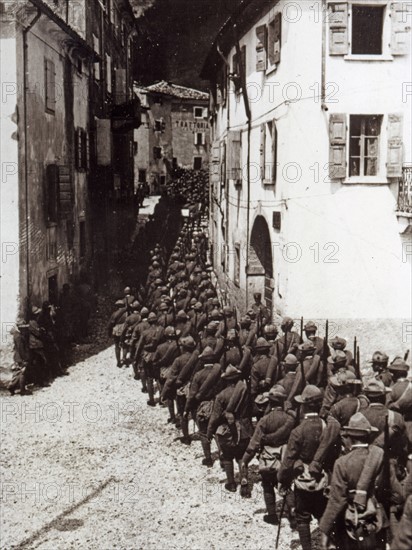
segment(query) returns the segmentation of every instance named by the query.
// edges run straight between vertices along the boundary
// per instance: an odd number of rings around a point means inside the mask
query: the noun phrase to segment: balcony
[[[401,234],[412,234],[412,164],[408,163],[402,167],[402,175],[398,181],[398,198],[396,214],[401,225]]]
[[[141,125],[141,120],[140,101],[136,96],[133,99],[117,105],[113,106],[111,112],[112,128],[112,132],[121,134],[137,128]]]

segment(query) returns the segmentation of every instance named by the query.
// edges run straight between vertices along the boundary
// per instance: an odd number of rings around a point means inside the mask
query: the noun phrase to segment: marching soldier
[[[121,338],[123,331],[124,327],[124,323],[127,317],[127,311],[123,300],[117,300],[115,304],[117,309],[112,315],[109,321],[108,328],[108,333],[109,337],[113,337],[115,346],[115,354],[117,365],[120,369],[122,365],[121,358]]]
[[[291,412],[287,413],[282,409],[287,395],[282,386],[276,385],[268,391],[268,397],[270,404],[270,412],[261,418],[258,423],[242,459],[242,484],[246,487],[248,480],[248,465],[255,455],[260,451],[259,471],[262,479],[263,494],[267,512],[263,519],[267,523],[275,525],[279,522],[276,511],[276,501],[275,490],[278,484],[277,474],[280,467],[282,452],[282,447],[286,445],[295,424],[295,417]]]
[[[213,409],[208,425],[207,432],[207,437],[210,442],[215,433],[218,442],[218,446],[221,452],[221,460],[225,470],[227,478],[225,489],[230,492],[236,492],[237,488],[234,472],[234,460],[238,461],[240,470],[240,462],[245,452],[252,433],[252,426],[247,413],[249,397],[246,383],[241,379],[242,373],[233,365],[229,364],[221,377],[227,384],[226,388],[221,391],[215,398]],[[236,395],[236,399],[231,399]]]
[[[372,359],[372,368],[375,374],[375,378],[382,381],[386,387],[390,387],[392,385],[393,381],[391,374],[388,368],[388,364],[389,360],[388,356],[382,352],[378,351],[373,354]]]
[[[319,476],[317,480],[310,475],[309,468],[319,446],[324,428],[324,422],[318,417],[323,397],[321,390],[314,385],[307,385],[301,395],[295,397],[295,401],[300,404],[303,421],[291,432],[278,475],[278,479],[284,490],[288,490],[294,480],[295,486],[294,490],[296,505],[296,519],[300,542],[303,550],[311,550],[311,546],[310,522],[313,515],[317,520],[321,518],[326,506],[326,500],[323,491],[327,483],[325,476]]]
[[[256,314],[256,317],[259,317],[260,322],[263,327],[270,322],[271,318],[271,314],[269,310],[262,302],[262,295],[260,292],[256,292],[253,294],[254,302],[251,307]]]

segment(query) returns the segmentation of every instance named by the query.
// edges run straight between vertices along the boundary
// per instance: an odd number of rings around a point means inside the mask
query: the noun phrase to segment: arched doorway
[[[271,240],[268,225],[264,217],[260,215],[255,218],[250,239],[249,256],[249,263],[247,271],[248,279],[247,283],[251,303],[254,291],[262,293],[262,301],[266,302],[266,306],[272,311],[273,301],[273,290],[272,286],[273,274],[273,261]]]

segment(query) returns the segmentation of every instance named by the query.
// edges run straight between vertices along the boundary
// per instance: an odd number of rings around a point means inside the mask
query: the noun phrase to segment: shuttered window
[[[402,137],[403,133],[403,122],[401,114],[389,114],[388,117],[387,133],[388,139],[387,162],[387,178],[396,177],[402,177],[403,153],[403,141]]]
[[[268,58],[270,66],[276,65],[280,62],[281,56],[281,27],[282,15],[281,13],[277,13],[274,18],[274,19],[269,22],[268,31]]]
[[[329,13],[328,17],[329,23],[329,51],[330,55],[344,55],[348,53],[348,5],[345,3],[333,3],[329,5]]]
[[[411,40],[410,36],[411,20],[410,3],[406,2],[391,2],[391,44],[390,46],[392,55],[404,55],[409,53]]]
[[[55,110],[56,98],[55,73],[55,66],[53,62],[48,59],[44,59],[45,79],[45,110],[50,113],[54,114]]]
[[[261,25],[256,28],[256,35],[257,39],[256,46],[256,71],[261,72],[266,71],[267,65],[267,25]]]
[[[77,170],[87,170],[88,166],[89,148],[89,142],[87,132],[81,128],[77,128],[75,132],[75,166]]]
[[[96,61],[93,65],[93,70],[94,78],[96,81],[100,81],[101,77],[101,72],[100,61]],[[93,35],[93,47],[95,52],[100,56],[100,40],[98,36],[94,34]]]
[[[329,175],[330,179],[344,179],[346,176],[346,114],[331,114],[329,122],[330,154],[329,155]]]
[[[242,182],[241,165],[241,132],[237,131],[230,131],[228,134],[228,143],[229,147],[228,156],[228,177],[235,182],[236,185],[240,185]]]
[[[379,172],[379,148],[382,117],[377,115],[370,116],[356,115],[351,115],[349,128],[350,132],[349,145],[349,176],[377,176]]]

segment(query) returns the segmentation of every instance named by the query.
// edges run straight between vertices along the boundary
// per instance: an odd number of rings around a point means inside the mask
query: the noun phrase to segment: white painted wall
[[[396,218],[397,182],[386,180],[386,122],[389,113],[403,113],[404,120],[403,131],[405,162],[410,161],[411,98],[405,98],[405,82],[411,82],[411,55],[396,56],[390,61],[357,61],[326,55],[326,72],[327,92],[334,93],[329,99],[338,101],[327,103],[328,111],[322,110],[317,95],[321,79],[322,27],[309,3],[297,3],[301,8],[300,15],[289,8],[282,20],[282,38],[281,61],[276,70],[270,74],[256,73],[256,26],[268,22],[275,12],[285,10],[288,2],[280,2],[240,39],[240,46],[247,45],[247,87],[251,100],[252,122],[251,147],[251,197],[250,232],[257,211],[267,219],[273,242],[275,290],[274,297],[277,311],[295,316],[305,316],[372,319],[381,318],[409,318],[411,314],[411,254],[407,254],[408,239],[399,233],[404,228]],[[381,178],[373,184],[330,181],[325,166],[329,161],[329,115],[335,113],[383,115],[381,142]],[[264,187],[256,177],[259,164],[260,123],[277,118],[278,139],[278,176],[276,189]],[[231,246],[237,241],[245,248],[248,241],[246,231],[247,185],[245,179],[240,193],[230,184],[229,193],[229,231]],[[226,137],[227,106],[230,113],[230,128],[242,131],[242,163],[246,164],[247,127],[243,100],[231,91],[226,108],[218,110],[215,142]],[[282,227],[280,234],[272,229],[272,211],[281,209]],[[241,287],[246,287],[245,258],[244,253],[241,268]],[[221,246],[219,212],[214,240]],[[300,97],[300,101],[285,103],[285,99],[296,97],[296,92]],[[231,261],[227,274],[232,277],[234,267]],[[220,205],[225,212],[226,205],[223,199]],[[230,61],[235,51],[234,47],[229,56]],[[319,165],[319,178],[315,173]]]

